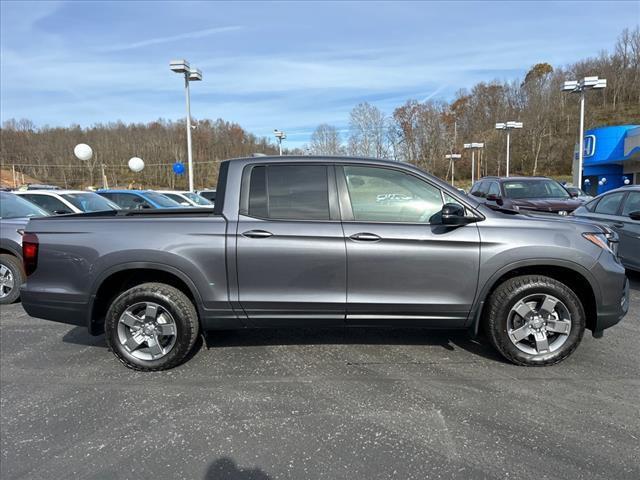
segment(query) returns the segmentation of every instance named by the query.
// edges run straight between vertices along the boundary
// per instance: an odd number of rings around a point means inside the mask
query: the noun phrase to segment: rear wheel
[[[485,327],[490,341],[503,356],[515,364],[530,366],[543,366],[558,363],[573,353],[582,339],[585,328],[585,314],[582,304],[574,292],[566,285],[552,278],[536,275],[528,275],[511,278],[500,285],[491,295],[485,319]]]
[[[194,305],[184,293],[169,285],[158,283],[145,283],[127,290],[117,297],[108,310],[105,322],[106,341],[113,352],[127,367],[137,370],[150,371],[170,369],[182,363],[193,348],[198,335],[199,326],[197,314]]]
[[[25,280],[25,276],[20,259],[15,256],[8,254],[0,254],[0,305],[9,304],[14,302],[18,299],[20,294],[19,290],[20,286]]]

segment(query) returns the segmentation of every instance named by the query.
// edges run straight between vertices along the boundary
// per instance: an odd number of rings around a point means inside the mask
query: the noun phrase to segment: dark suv
[[[473,185],[470,194],[477,197],[479,201],[511,209],[565,215],[572,212],[583,203],[570,193],[558,182],[547,177],[485,177]]]

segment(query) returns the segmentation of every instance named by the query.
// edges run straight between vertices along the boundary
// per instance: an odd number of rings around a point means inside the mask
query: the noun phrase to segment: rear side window
[[[254,167],[251,172],[249,191],[249,216],[277,219],[315,220],[326,220],[330,218],[329,207],[327,166],[319,165],[270,165]]]
[[[620,203],[626,192],[617,192],[604,196],[598,203],[595,208],[595,213],[613,215],[617,214],[619,209]]]
[[[33,194],[24,194],[23,196],[28,200],[34,203],[42,208],[46,211],[51,214],[56,213],[70,213],[73,211],[61,201],[54,197],[49,195]]]

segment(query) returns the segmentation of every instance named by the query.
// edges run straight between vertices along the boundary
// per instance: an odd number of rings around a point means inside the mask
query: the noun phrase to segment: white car
[[[105,198],[91,191],[71,190],[57,190],[32,190],[14,191],[14,193],[35,204],[43,209],[50,214],[59,214],[80,213],[121,209],[116,204]]]
[[[193,192],[185,191],[161,190],[156,190],[156,192],[168,197],[184,206],[197,207],[206,207],[211,208],[215,205],[205,198]]]

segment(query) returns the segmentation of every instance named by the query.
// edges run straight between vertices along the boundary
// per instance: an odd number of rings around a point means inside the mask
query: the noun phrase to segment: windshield
[[[569,193],[556,181],[548,179],[533,179],[529,180],[508,181],[503,183],[506,197],[514,199],[532,199],[557,198],[566,199],[570,198]]]
[[[194,203],[198,205],[205,206],[209,206],[213,205],[210,201],[203,197],[199,195],[192,192],[186,192],[182,194]]]
[[[116,210],[120,208],[116,204],[101,196],[95,193],[89,192],[84,193],[74,193],[60,194],[64,199],[68,201],[77,208],[84,212],[90,212],[110,210]]]
[[[0,195],[0,218],[6,219],[15,218],[24,218],[45,216],[49,215],[44,210],[28,201],[16,195],[10,193],[2,192]]]
[[[161,207],[172,208],[181,207],[180,203],[173,200],[164,195],[154,192],[144,192],[144,196]]]

